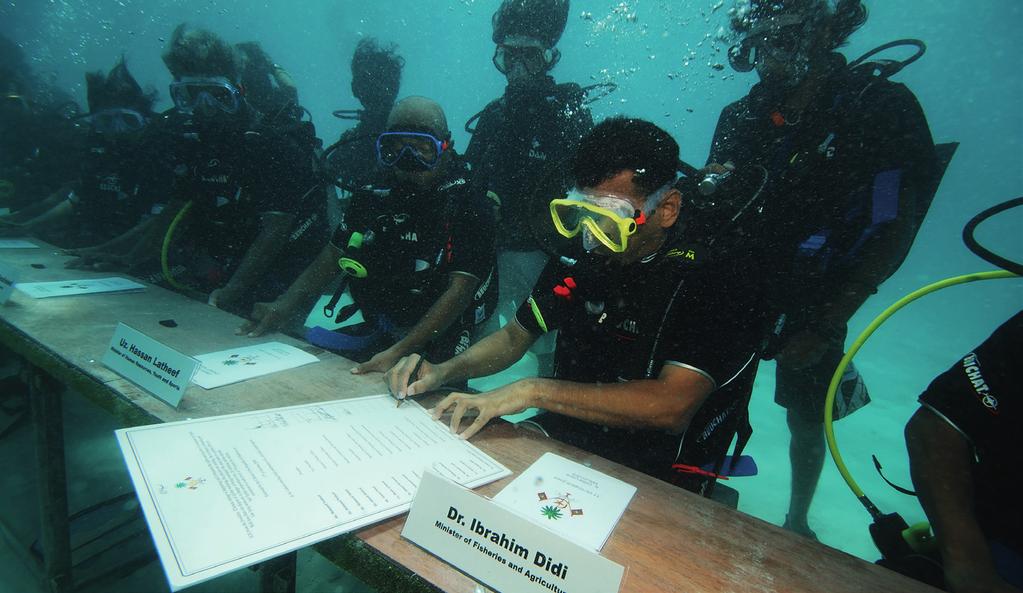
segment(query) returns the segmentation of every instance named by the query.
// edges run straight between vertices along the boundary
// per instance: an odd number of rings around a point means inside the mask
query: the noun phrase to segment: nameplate
[[[4,263],[0,262],[0,305],[6,304],[14,290],[14,286],[17,281],[17,271],[12,267]]]
[[[197,360],[178,352],[124,324],[119,323],[107,350],[102,358],[102,362],[113,371],[154,395],[174,408],[178,406],[188,385],[200,364]]]
[[[619,591],[625,568],[596,553],[540,527],[436,474],[426,471],[423,476],[401,535],[489,587],[501,591],[548,593],[614,593]]]

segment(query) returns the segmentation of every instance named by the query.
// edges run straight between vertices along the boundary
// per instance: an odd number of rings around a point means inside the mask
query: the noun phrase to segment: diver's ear
[[[659,227],[666,229],[672,227],[679,217],[681,204],[681,194],[678,189],[672,188],[662,199],[658,207],[660,214]]]

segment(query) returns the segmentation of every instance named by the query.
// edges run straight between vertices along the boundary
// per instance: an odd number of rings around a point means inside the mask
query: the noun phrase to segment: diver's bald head
[[[427,130],[440,139],[446,138],[450,134],[445,113],[438,103],[425,97],[417,96],[412,96],[402,100],[395,104],[387,120],[387,126],[389,130],[405,129],[410,130]]]

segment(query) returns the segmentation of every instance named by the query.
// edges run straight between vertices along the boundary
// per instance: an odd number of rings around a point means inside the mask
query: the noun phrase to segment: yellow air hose
[[[870,323],[868,327],[858,336],[841,360],[832,378],[827,394],[825,406],[825,432],[829,450],[839,472],[851,490],[873,516],[877,511],[852,476],[845,463],[839,450],[833,427],[833,411],[834,401],[843,375],[849,364],[871,335],[886,321],[898,311],[913,301],[942,289],[957,285],[979,281],[1020,277],[1011,271],[995,271],[981,272],[948,278],[921,288],[904,297],[889,307]]]
[[[189,211],[192,205],[192,201],[188,201],[176,215],[169,226],[164,238],[161,250],[161,260],[162,272],[165,279],[172,287],[184,292],[194,292],[190,288],[181,284],[174,279],[168,264],[168,253],[176,227]]]

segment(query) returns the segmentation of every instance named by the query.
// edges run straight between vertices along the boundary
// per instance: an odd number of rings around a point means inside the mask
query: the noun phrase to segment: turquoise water
[[[109,68],[123,51],[138,80],[161,91],[160,107],[170,107],[166,91],[170,78],[159,57],[172,28],[181,20],[219,32],[230,42],[256,40],[294,76],[302,104],[312,112],[320,137],[330,144],[346,126],[329,115],[333,109],[358,107],[349,92],[348,62],[357,41],[366,34],[397,43],[406,62],[401,95],[420,94],[434,98],[446,108],[458,148],[468,143],[460,124],[504,91],[504,80],[491,64],[490,16],[498,0],[272,1],[232,0],[6,1],[0,4],[0,29],[23,46],[35,69],[84,103],[83,72]],[[960,236],[964,223],[983,208],[1023,194],[1023,79],[1020,72],[1022,5],[1018,0],[952,1],[904,0],[868,3],[871,18],[842,51],[851,58],[892,39],[914,37],[928,42],[927,56],[895,77],[915,91],[928,117],[935,140],[962,142],[907,261],[851,321],[854,336],[890,303],[915,288],[949,276],[992,268],[964,249]],[[561,48],[564,57],[553,73],[559,81],[618,83],[618,91],[594,106],[595,119],[621,113],[649,119],[671,131],[679,141],[685,161],[703,164],[721,107],[743,95],[757,77],[712,68],[725,63],[725,46],[712,40],[726,15],[718,0],[575,1]],[[845,458],[862,486],[883,511],[900,511],[911,523],[924,517],[913,499],[891,491],[874,473],[869,454],[878,454],[890,478],[905,485],[909,480],[901,429],[915,407],[914,400],[931,379],[1023,305],[1023,280],[1004,280],[948,289],[906,309],[878,332],[856,361],[870,388],[874,403],[837,426]],[[761,466],[761,475],[729,484],[742,490],[741,509],[777,524],[784,518],[788,488],[787,432],[782,411],[772,403],[773,365],[762,365],[751,409],[755,435],[749,449]],[[810,517],[823,542],[872,561],[877,556],[866,532],[868,517],[828,464]],[[1018,210],[984,225],[978,237],[994,250],[1019,260],[1023,254],[1023,217]],[[502,376],[476,385],[484,387],[532,372],[536,365],[527,359]]]

